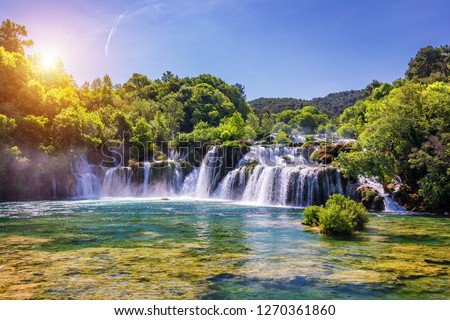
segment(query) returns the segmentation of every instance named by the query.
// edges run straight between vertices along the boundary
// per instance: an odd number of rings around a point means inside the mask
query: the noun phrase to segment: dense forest
[[[264,110],[268,110],[273,113],[278,113],[285,110],[294,110],[302,108],[304,106],[315,106],[330,117],[335,117],[342,113],[344,109],[353,105],[359,100],[366,98],[366,90],[350,90],[334,93],[330,93],[324,97],[314,98],[310,100],[306,100],[291,98],[259,98],[248,102],[254,109],[256,113],[260,114],[264,108]]]
[[[292,99],[259,99],[250,103],[246,102],[245,87],[240,84],[229,84],[218,78],[208,74],[182,79],[168,70],[157,80],[136,72],[124,84],[114,84],[108,74],[78,86],[64,68],[62,61],[51,68],[43,66],[41,54],[27,56],[24,51],[34,43],[27,38],[26,28],[7,19],[0,25],[0,155],[2,162],[0,169],[0,199],[17,199],[29,197],[31,181],[45,180],[49,173],[58,174],[69,168],[71,153],[99,151],[126,143],[132,151],[129,155],[131,160],[164,159],[164,143],[178,146],[201,142],[213,144],[238,144],[264,143],[273,132],[277,143],[290,143],[290,135],[337,132],[344,138],[358,139],[352,148],[341,153],[333,160],[333,164],[342,168],[351,180],[362,174],[377,177],[394,196],[410,210],[446,211],[449,207],[450,181],[450,51],[448,46],[422,48],[410,62],[406,77],[391,84],[374,81],[363,90],[342,92],[307,101]],[[402,182],[394,185],[392,181]]]

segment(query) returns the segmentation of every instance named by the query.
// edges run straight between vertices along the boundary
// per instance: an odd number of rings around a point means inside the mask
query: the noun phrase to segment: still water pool
[[[367,230],[352,237],[328,237],[300,224],[302,209],[246,206],[230,202],[214,201],[138,199],[102,199],[86,200],[18,202],[0,203],[0,299],[450,299],[450,219],[425,216],[386,214],[372,214]]]

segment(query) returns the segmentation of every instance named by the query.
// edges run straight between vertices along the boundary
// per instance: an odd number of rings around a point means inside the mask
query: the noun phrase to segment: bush
[[[369,220],[368,212],[363,205],[343,196],[339,194],[333,194],[326,202],[325,207],[321,206],[313,206],[305,209],[303,215],[304,217],[303,224],[313,226],[319,226],[320,232],[326,234],[350,234],[354,231],[363,230],[365,225]]]
[[[334,209],[325,209],[321,210],[319,228],[321,233],[328,234],[351,234],[354,228],[354,224],[351,219],[348,215],[346,211],[342,212],[338,211]]]
[[[303,224],[313,226],[318,226],[319,224],[319,214],[320,212],[323,208],[319,206],[310,206],[305,209],[303,213],[303,218],[304,218],[302,222]]]

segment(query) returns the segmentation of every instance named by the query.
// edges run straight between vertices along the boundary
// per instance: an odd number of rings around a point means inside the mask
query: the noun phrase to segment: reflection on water
[[[245,206],[225,202],[198,202],[190,200],[111,199],[107,200],[92,200],[4,203],[0,204],[0,298],[5,299],[347,299],[448,299],[450,260],[448,252],[450,243],[450,219],[397,215],[372,216],[367,231],[350,238],[327,237],[301,225],[301,209]]]

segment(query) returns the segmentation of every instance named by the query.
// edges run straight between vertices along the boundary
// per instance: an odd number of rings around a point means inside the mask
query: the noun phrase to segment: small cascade
[[[247,167],[238,167],[228,173],[219,185],[215,194],[216,197],[224,199],[239,199],[244,191],[246,186],[247,174]]]
[[[203,160],[200,169],[197,183],[195,192],[195,196],[202,198],[209,198],[217,182],[221,165],[222,163],[222,158],[218,156],[217,148],[214,146],[208,151]]]
[[[182,186],[180,193],[181,195],[186,196],[194,196],[195,194],[200,169],[198,168],[194,168],[191,173],[188,174],[184,180]]]
[[[371,189],[375,191],[382,197],[383,197],[384,205],[384,211],[387,212],[406,212],[406,209],[402,206],[395,202],[384,190],[384,188],[382,184],[378,182],[375,178],[371,178],[361,177],[359,178],[359,182],[361,185],[365,185],[367,186]]]
[[[95,197],[100,194],[101,184],[101,175],[99,171],[103,170],[101,166],[96,165],[92,165],[88,163],[86,156],[82,155],[73,163],[71,163],[71,169],[72,173],[76,180],[76,185],[75,196],[80,197]]]
[[[313,163],[310,158],[311,154],[315,151],[315,148],[284,147],[275,147],[273,148],[258,146],[254,147],[250,147],[250,152],[245,155],[239,165],[243,165],[246,163],[258,163],[268,165],[279,165],[290,164],[294,165],[309,164]]]
[[[155,162],[144,162],[135,167],[121,167],[109,168],[106,172],[102,187],[102,195],[110,197],[123,196],[134,196],[132,197],[142,196],[146,197],[151,196],[165,196],[177,194],[180,192],[183,182],[183,176],[181,167],[178,163],[171,161],[157,161]]]
[[[101,194],[104,196],[132,196],[133,194],[131,187],[131,181],[133,173],[131,167],[115,167],[113,168],[109,168],[106,173],[101,190]]]
[[[306,142],[306,136],[302,135],[290,135],[289,137],[291,140],[292,141],[296,143],[302,143]]]
[[[143,189],[142,196],[147,196],[148,194],[148,188],[151,169],[151,165],[150,162],[144,162],[144,176]]]
[[[183,178],[182,169],[179,163],[174,161],[168,160],[170,161],[158,161],[152,163],[150,169],[151,171],[149,185],[149,194],[153,196],[170,196],[179,194],[182,187]]]

